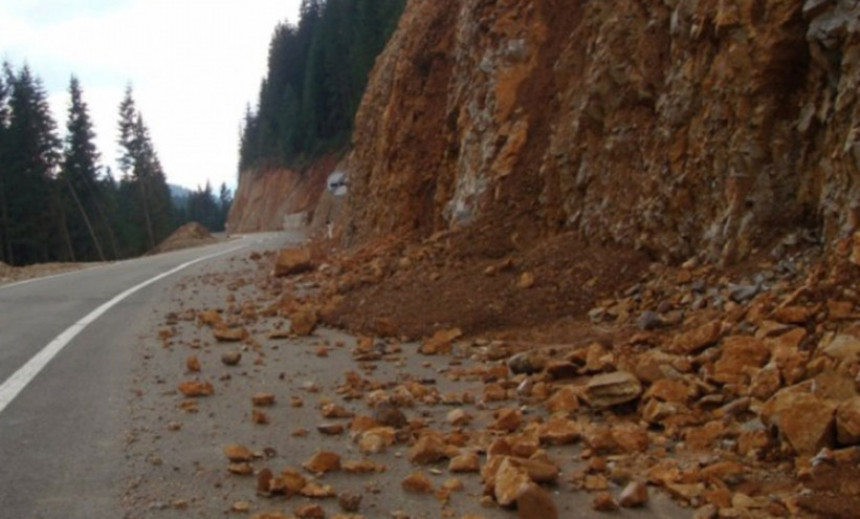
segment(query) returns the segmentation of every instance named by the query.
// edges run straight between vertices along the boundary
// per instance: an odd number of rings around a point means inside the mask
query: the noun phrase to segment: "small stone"
[[[722,331],[722,323],[715,321],[703,325],[697,328],[675,336],[672,344],[669,350],[676,353],[687,354],[692,354],[716,343],[720,338]]]
[[[439,330],[431,337],[424,342],[419,349],[420,354],[431,356],[430,355],[446,354],[452,352],[452,342],[462,336],[462,331],[458,328],[445,330]]]
[[[545,371],[551,380],[562,380],[576,378],[579,374],[579,367],[568,361],[552,361],[547,363]]]
[[[852,335],[844,334],[836,335],[836,336],[822,348],[820,344],[819,347],[824,354],[844,364],[856,363],[860,358],[860,340]]]
[[[396,431],[390,427],[377,427],[364,432],[359,436],[358,445],[362,453],[367,454],[377,454],[384,451],[393,444],[396,436]]]
[[[574,443],[579,439],[581,431],[577,423],[561,416],[553,416],[540,429],[538,433],[540,442],[549,445],[565,445]]]
[[[338,506],[345,512],[351,513],[358,512],[362,501],[363,496],[361,494],[349,493],[342,493],[338,495]]]
[[[853,445],[860,444],[860,397],[854,397],[839,404],[836,413],[836,421],[837,441],[843,445]]]
[[[533,273],[529,272],[525,272],[521,274],[517,284],[517,287],[521,289],[528,289],[533,287],[535,283],[535,277]]]
[[[642,392],[642,386],[638,379],[630,373],[623,371],[619,371],[595,376],[587,383],[585,395],[590,405],[596,408],[605,408],[626,403],[638,398]]]
[[[736,303],[741,303],[750,300],[757,294],[760,289],[759,285],[745,285],[729,284],[729,298]]]
[[[450,411],[446,417],[447,422],[453,426],[457,427],[461,427],[466,425],[471,422],[473,418],[471,415],[461,408]]]
[[[643,483],[637,481],[633,481],[626,486],[621,493],[618,501],[621,506],[627,508],[631,508],[640,507],[646,504],[649,498],[647,486]]]
[[[319,499],[335,497],[335,493],[333,489],[330,485],[324,485],[314,482],[309,482],[300,490],[300,495],[310,498]]]
[[[663,319],[655,311],[647,310],[641,314],[637,320],[637,325],[641,330],[646,331],[657,329],[664,325]]]
[[[516,500],[518,517],[521,519],[556,519],[559,517],[558,510],[550,494],[538,485],[531,483],[520,493]]]
[[[273,491],[276,490],[280,493],[290,496],[300,493],[304,489],[308,482],[306,478],[294,469],[288,468],[282,471],[280,477],[276,478],[271,485]]]
[[[417,464],[428,464],[454,457],[458,453],[456,447],[448,445],[440,438],[434,435],[425,435],[420,438],[413,447],[409,449],[407,456],[410,462]]]
[[[762,416],[766,422],[777,426],[785,439],[798,454],[811,456],[816,454],[822,447],[830,446],[832,442],[835,415],[837,406],[829,400],[824,400],[795,386],[779,390],[762,408]]]
[[[242,445],[234,444],[224,446],[223,451],[224,455],[228,458],[228,460],[235,463],[240,462],[247,462],[253,460],[253,455],[251,451]]]
[[[291,332],[298,336],[308,336],[312,334],[317,325],[318,319],[316,312],[310,309],[305,308],[290,314],[290,328]]]
[[[524,469],[511,463],[510,458],[505,458],[502,462],[495,474],[493,492],[497,502],[503,506],[508,506],[514,503],[520,495],[524,493],[532,484],[528,474]]]
[[[284,276],[288,276],[308,271],[313,269],[313,265],[311,259],[310,252],[305,249],[282,249],[279,253],[276,259],[274,267],[274,275],[279,277]]]
[[[496,414],[496,420],[490,427],[490,429],[510,432],[517,430],[523,422],[522,412],[518,409],[507,408],[499,410]]]
[[[405,427],[408,422],[406,416],[400,409],[393,405],[384,403],[377,406],[377,407],[374,413],[374,418],[376,422],[384,426],[388,426],[398,429]]]
[[[401,481],[401,485],[403,489],[409,492],[422,493],[433,493],[433,487],[428,477],[422,471],[416,471],[411,474]]]
[[[252,404],[257,407],[266,407],[274,405],[275,399],[274,394],[270,393],[266,393],[257,393],[252,396]]]
[[[322,474],[334,471],[340,470],[341,466],[339,455],[333,452],[327,451],[321,451],[316,453],[309,459],[303,463],[303,467],[310,472],[317,474]]]
[[[224,365],[231,366],[235,366],[240,362],[241,358],[241,353],[234,351],[230,351],[222,353],[221,357],[221,361]]]
[[[265,425],[269,423],[269,419],[267,414],[261,411],[254,409],[252,412],[252,422],[259,425]]]
[[[507,362],[509,370],[514,374],[534,374],[543,371],[548,361],[546,355],[539,351],[535,350],[519,353],[512,356]]]
[[[214,392],[214,388],[211,383],[203,381],[187,381],[179,384],[179,391],[185,396],[189,398],[211,396]]]
[[[451,458],[448,468],[452,473],[477,473],[480,469],[480,463],[478,455],[473,452],[469,452]]]
[[[612,496],[609,492],[599,492],[594,498],[592,502],[592,508],[597,511],[601,511],[605,512],[614,511],[618,509],[618,505],[615,501]]]
[[[356,415],[353,412],[338,405],[333,403],[323,405],[321,409],[322,417],[329,419],[339,419],[352,418]]]
[[[332,436],[340,435],[344,433],[345,429],[343,424],[334,423],[332,424],[321,424],[317,426],[317,430],[322,434]]]
[[[298,518],[303,519],[324,519],[325,513],[322,507],[318,504],[306,504],[299,507],[295,509],[295,514]]]
[[[243,340],[248,336],[248,332],[243,328],[240,327],[236,328],[229,328],[225,326],[221,326],[213,329],[213,337],[219,342],[238,342]]]
[[[553,414],[558,413],[570,413],[579,409],[580,405],[577,388],[571,386],[563,386],[550,397],[544,404],[548,411]]]
[[[730,336],[723,341],[721,356],[714,366],[714,380],[725,383],[737,383],[746,381],[748,368],[762,368],[770,358],[770,351],[763,341],[751,336]]]
[[[347,473],[352,474],[359,474],[380,473],[385,471],[386,467],[383,465],[375,463],[369,460],[351,460],[342,462],[342,470]]]
[[[246,501],[236,501],[231,506],[231,511],[238,513],[249,513],[251,506],[250,502]]]
[[[189,372],[197,372],[201,371],[201,365],[198,358],[193,355],[186,358],[186,367]]]
[[[245,476],[252,475],[254,471],[253,467],[250,463],[244,462],[239,463],[231,463],[228,467],[228,471],[234,474],[239,475]]]

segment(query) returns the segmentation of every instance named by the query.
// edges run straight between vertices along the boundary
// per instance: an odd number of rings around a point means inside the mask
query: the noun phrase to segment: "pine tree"
[[[151,249],[170,233],[172,222],[172,210],[169,189],[166,182],[166,178],[151,139],[148,128],[141,114],[136,108],[131,87],[126,88],[126,94],[120,106],[119,137],[120,152],[119,165],[123,175],[118,198],[127,197],[131,189],[137,192],[137,201],[131,205],[139,210],[129,214],[126,210],[125,217],[138,224],[143,232],[130,230],[126,234],[131,241],[131,248],[137,252]],[[141,234],[145,239],[140,241]]]
[[[9,111],[8,107],[9,89],[3,76],[0,76],[0,261],[4,262],[9,261],[6,256],[9,228],[8,209],[5,197],[5,185],[8,175],[8,169],[6,161],[6,148],[7,134],[9,123]],[[3,63],[2,70],[8,78],[10,67],[8,63]]]
[[[58,197],[52,191],[52,183],[59,161],[60,141],[56,134],[56,124],[51,116],[46,93],[41,81],[32,75],[29,68],[25,66],[16,75],[6,66],[6,83],[12,87],[9,97],[9,125],[5,133],[4,172],[3,190],[6,256],[8,263],[21,264],[66,259],[67,253],[63,252],[59,238],[68,246],[68,234],[58,212]]]
[[[102,261],[106,259],[101,236],[107,236],[109,229],[102,208],[104,197],[100,191],[97,180],[99,155],[94,144],[95,135],[86,104],[83,99],[79,80],[72,75],[69,88],[70,100],[67,127],[67,133],[62,167],[59,179],[66,195],[65,200],[66,217],[77,258],[82,260],[98,259]],[[88,242],[92,248],[85,246]]]

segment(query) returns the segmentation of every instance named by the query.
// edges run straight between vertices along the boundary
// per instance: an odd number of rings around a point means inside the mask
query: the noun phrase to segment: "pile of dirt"
[[[179,228],[152,250],[149,254],[156,254],[215,243],[218,241],[205,227],[196,222],[189,222]]]

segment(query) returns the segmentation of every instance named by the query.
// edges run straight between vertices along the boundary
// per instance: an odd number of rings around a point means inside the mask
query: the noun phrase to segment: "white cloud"
[[[115,166],[117,110],[127,81],[133,84],[138,107],[142,111],[170,181],[193,188],[209,179],[216,188],[222,181],[235,186],[239,124],[248,101],[254,104],[266,65],[269,39],[276,23],[288,19],[295,23],[301,0],[130,0],[97,6],[90,0],[63,0],[61,15],[40,18],[38,12],[49,12],[43,0],[0,0],[0,55],[17,64],[27,61],[35,73],[46,81],[59,127],[63,127],[66,115],[66,90],[70,74],[78,74],[95,123],[99,147],[106,165]],[[15,1],[15,10],[3,4]]]

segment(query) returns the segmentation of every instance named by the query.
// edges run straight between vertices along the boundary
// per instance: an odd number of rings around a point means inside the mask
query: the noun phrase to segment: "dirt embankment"
[[[301,170],[282,168],[274,168],[262,170],[253,170],[241,172],[235,197],[228,218],[227,224],[229,232],[249,232],[283,230],[285,216],[314,210],[325,188],[328,175],[334,170],[338,163],[338,157],[328,156]]]

